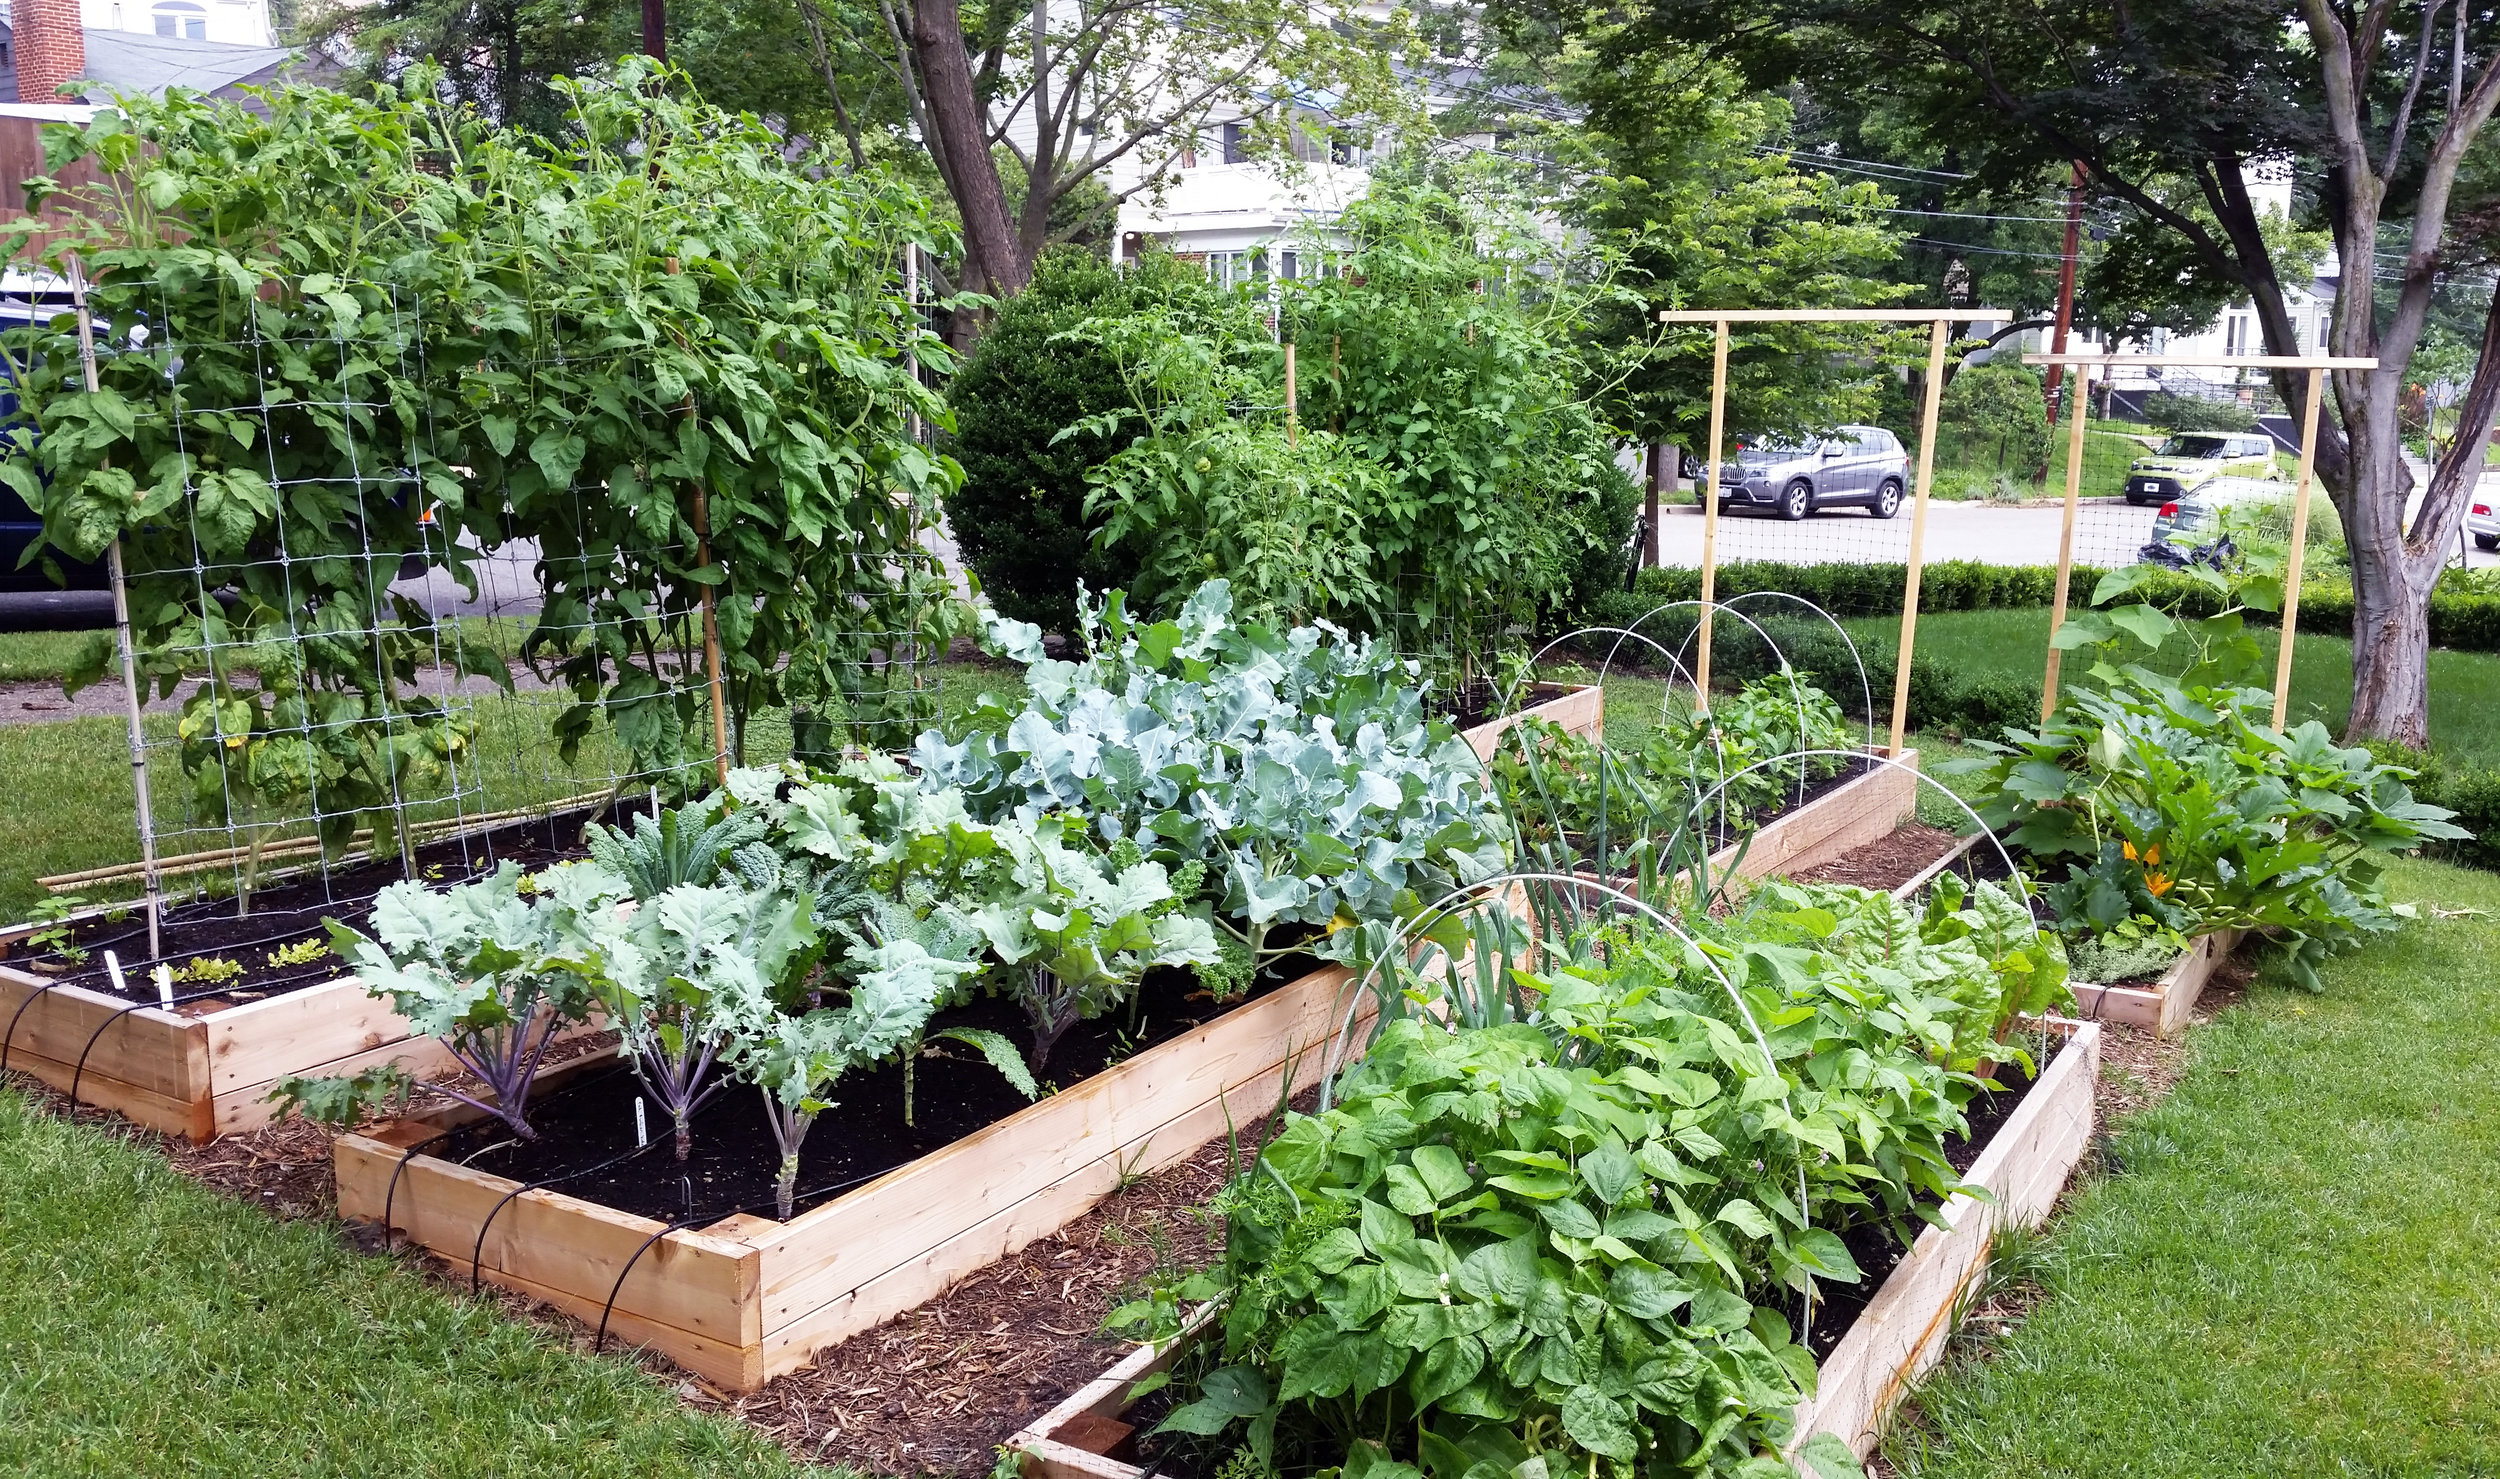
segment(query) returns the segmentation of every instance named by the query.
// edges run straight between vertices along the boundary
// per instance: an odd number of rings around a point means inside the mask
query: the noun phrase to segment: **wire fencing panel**
[[[609,480],[582,470],[536,491],[526,538],[514,513],[437,434],[429,390],[460,383],[424,358],[461,339],[460,310],[391,284],[297,279],[242,288],[188,272],[156,281],[115,275],[94,289],[93,336],[100,393],[50,401],[51,421],[22,435],[76,437],[86,416],[114,424],[118,454],[78,495],[133,500],[141,516],[120,535],[144,713],[139,729],[166,892],[237,900],[287,874],[290,906],[359,903],[391,877],[451,878],[493,866],[497,828],[556,813],[571,817],[561,847],[597,809],[709,789],[717,760],[699,582],[670,575],[702,563],[673,523],[619,537]],[[732,764],[899,748],[940,716],[930,670],[957,624],[942,563],[922,539],[916,500],[896,493],[912,537],[870,524],[849,536],[847,598],[811,611],[805,682],[783,661],[746,672],[725,661],[722,723]],[[43,301],[22,307],[7,338],[13,379],[78,375],[77,315]],[[526,367],[536,397],[556,401],[601,382],[578,359]],[[134,862],[55,879],[55,887],[101,898],[137,892],[143,870]],[[110,633],[92,641],[79,680],[120,686]],[[761,601],[724,602],[724,626],[752,618]]]

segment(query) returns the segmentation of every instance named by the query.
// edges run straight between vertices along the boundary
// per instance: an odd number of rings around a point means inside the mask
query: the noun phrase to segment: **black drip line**
[[[78,1091],[83,1078],[83,1068],[94,1046],[106,1030],[132,1013],[146,1008],[174,1006],[227,994],[224,988],[208,988],[175,996],[134,1002],[113,1012],[91,1034],[77,1059],[68,1091],[69,1107],[74,1111],[78,1106]],[[6,1070],[16,1028],[24,1013],[39,998],[70,983],[58,979],[45,982],[27,996],[12,1015],[6,1034],[0,1036],[0,1071]]]
[[[391,1181],[387,1189],[382,1223],[384,1251],[389,1252],[394,1231],[393,1214],[397,1186],[408,1164],[417,1156],[475,1125],[473,1121],[455,1125],[415,1143],[406,1149],[395,1167]],[[618,1066],[606,1072],[586,1075],[536,1098],[538,1102],[556,1099],[607,1080],[623,1070]]]

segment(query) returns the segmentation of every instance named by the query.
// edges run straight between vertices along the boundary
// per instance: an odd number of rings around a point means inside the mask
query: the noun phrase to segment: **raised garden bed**
[[[266,1126],[277,1110],[267,1099],[275,1080],[291,1075],[346,1075],[396,1059],[420,1076],[448,1071],[455,1065],[434,1038],[417,1036],[387,1001],[370,997],[357,977],[337,973],[334,961],[277,969],[265,964],[272,947],[321,936],[320,917],[330,912],[360,923],[364,904],[327,904],[315,886],[274,880],[258,899],[270,907],[236,920],[229,904],[195,905],[171,911],[164,941],[169,962],[222,953],[247,969],[217,991],[177,984],[175,1006],[161,1007],[145,964],[146,923],[137,910],[88,910],[67,922],[90,960],[64,969],[41,971],[26,939],[46,926],[25,924],[0,932],[0,1061],[76,1098],[76,1102],[112,1110],[148,1128],[201,1141]],[[561,824],[554,819],[433,843],[420,850],[420,865],[441,864],[466,872],[490,852],[532,864],[561,854],[550,839]],[[114,991],[102,964],[106,948],[126,950],[127,995]],[[366,894],[400,873],[395,860],[383,866]],[[568,817],[576,836],[583,814]]]
[[[649,1346],[721,1388],[743,1392],[807,1363],[814,1353],[929,1299],[963,1276],[1065,1226],[1123,1183],[1181,1161],[1227,1130],[1272,1110],[1285,1083],[1315,1077],[1321,1045],[1342,1020],[1346,971],[1330,966],[1309,973],[783,1222],[745,1212],[673,1231],[672,1224],[411,1150],[480,1118],[466,1107],[339,1137],[333,1146],[341,1216],[383,1221],[470,1274],[548,1302],[628,1343]],[[830,1141],[841,1127],[827,1123],[816,1133]]]
[[[1535,693],[1538,702],[1516,712],[1480,722],[1463,730],[1461,734],[1480,759],[1489,760],[1505,732],[1530,718],[1554,724],[1570,733],[1594,739],[1603,737],[1603,689],[1595,685],[1538,684]]]
[[[2211,976],[2246,937],[2241,930],[2227,929],[2194,938],[2189,949],[2151,982],[2099,985],[2076,981],[2071,987],[2083,1016],[2153,1029],[2161,1037],[2173,1036],[2184,1027]]]
[[[685,1227],[418,1151],[479,1117],[464,1107],[339,1137],[334,1148],[341,1216],[387,1222],[470,1275],[532,1295],[628,1342],[652,1347],[720,1387],[746,1392],[809,1361],[813,1353],[930,1299],[967,1274],[1062,1228],[1123,1183],[1184,1159],[1227,1130],[1272,1109],[1285,1083],[1315,1077],[1322,1045],[1343,1025],[1348,973],[1332,966],[1311,972],[782,1222],[744,1212]],[[1594,687],[1561,690],[1524,712],[1593,735],[1602,721],[1602,693]],[[1482,727],[1464,733],[1482,755],[1493,743]]]
[[[1912,748],[1897,757],[1899,765],[1876,765],[1855,776],[1848,776],[1771,818],[1745,839],[1722,848],[1713,857],[1714,868],[1732,867],[1741,877],[1760,878],[1803,872],[1826,865],[1891,833],[1916,812],[1919,753]]]
[[[1984,1270],[1995,1231],[2010,1224],[2038,1225],[2049,1213],[2092,1138],[2101,1031],[2096,1023],[2052,1019],[2047,1026],[2066,1040],[2013,1110],[2002,1119],[1964,1176],[1990,1196],[1959,1195],[1941,1210],[1943,1225],[1926,1227],[1819,1363],[1818,1395],[1798,1407],[1798,1443],[1821,1432],[1839,1436],[1863,1459],[1911,1383],[1939,1359],[1967,1292]],[[1167,1368],[1212,1319],[1212,1310],[1202,1310],[1180,1336],[1159,1346],[1140,1346],[1007,1443],[1022,1456],[1025,1479],[1144,1479],[1150,1470],[1128,1460],[1135,1427],[1126,1420],[1130,1393],[1141,1379]]]

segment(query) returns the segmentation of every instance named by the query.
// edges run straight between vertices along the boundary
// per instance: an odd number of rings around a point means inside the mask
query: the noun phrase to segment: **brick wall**
[[[13,0],[12,11],[19,100],[32,103],[54,102],[60,85],[84,77],[86,68],[79,0]]]

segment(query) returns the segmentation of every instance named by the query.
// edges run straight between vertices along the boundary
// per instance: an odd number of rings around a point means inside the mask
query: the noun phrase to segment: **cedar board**
[[[2231,955],[2245,936],[2243,930],[2227,929],[2196,937],[2189,949],[2149,986],[2100,986],[2078,982],[2070,986],[2084,1017],[2152,1028],[2161,1038],[2175,1037],[2189,1021],[2193,1008],[2216,969]]]
[[[1880,765],[1769,823],[1754,834],[1720,849],[1712,858],[1713,869],[1734,868],[1740,877],[1759,879],[1816,868],[1884,837],[1916,813],[1919,752],[1909,748],[1897,757],[1900,765]]]
[[[388,1202],[392,1224],[454,1267],[543,1300],[595,1325],[635,1250],[650,1242],[617,1293],[608,1328],[622,1341],[647,1345],[725,1390],[748,1391],[808,1363],[815,1353],[934,1297],[962,1277],[1068,1225],[1124,1181],[1180,1162],[1228,1128],[1272,1111],[1286,1085],[1315,1078],[1321,1044],[1342,1025],[1352,981],[1344,968],[1327,966],[785,1223],[743,1214],[692,1232],[540,1189],[523,1192],[494,1220],[477,1269],[471,1262],[482,1217],[519,1184],[428,1156],[404,1157],[404,1148],[478,1114],[463,1107],[336,1138],[333,1155],[342,1217],[379,1221]]]
[[[385,1001],[370,997],[354,975],[240,1004],[212,996],[165,1009],[149,1005],[124,1013],[129,1001],[0,963],[0,1033],[13,1021],[6,1063],[65,1093],[76,1083],[78,1103],[112,1110],[148,1128],[201,1143],[271,1124],[278,1110],[268,1097],[277,1080],[291,1075],[345,1074],[395,1059],[421,1077],[457,1068],[437,1038],[418,1035]],[[37,926],[29,923],[0,932],[0,959]]]

